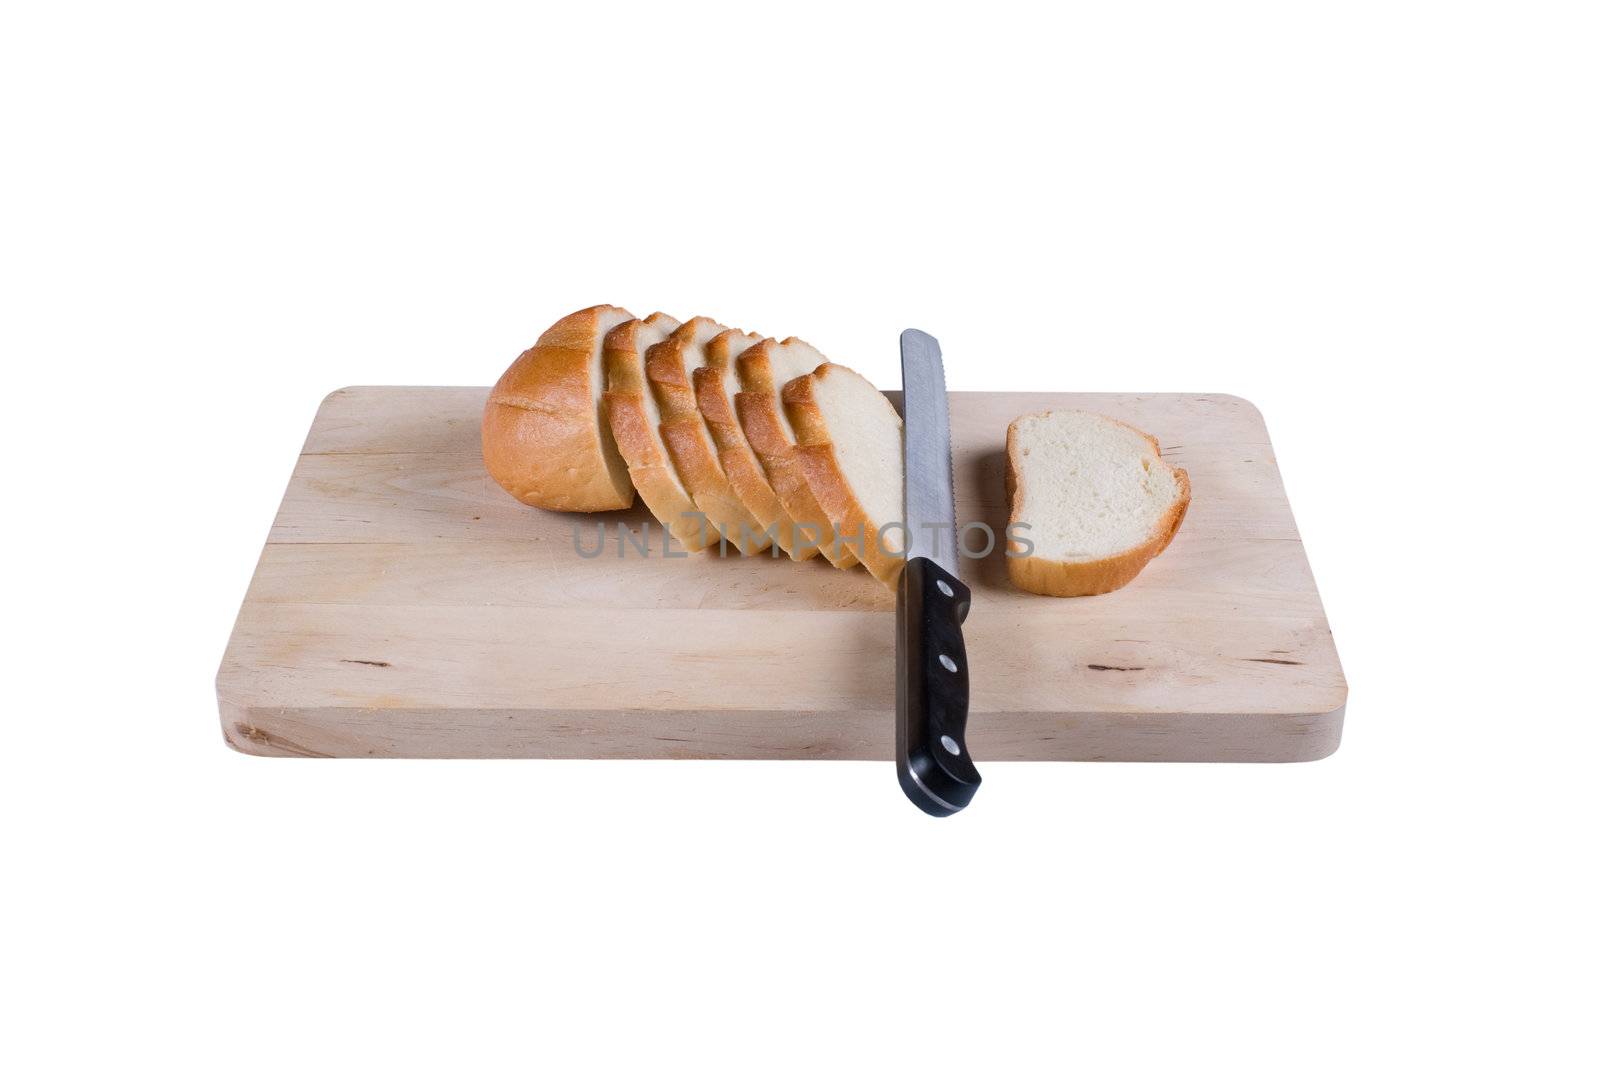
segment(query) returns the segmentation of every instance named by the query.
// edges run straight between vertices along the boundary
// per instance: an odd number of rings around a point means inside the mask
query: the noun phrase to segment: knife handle
[[[968,666],[961,626],[970,608],[970,590],[947,571],[923,556],[908,560],[900,575],[897,605],[897,691],[896,760],[900,785],[912,802],[931,815],[944,816],[956,813],[970,803],[982,780],[968,753],[965,737],[969,698]]]

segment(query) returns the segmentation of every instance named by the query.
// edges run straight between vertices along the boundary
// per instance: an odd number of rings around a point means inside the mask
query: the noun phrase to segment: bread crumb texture
[[[1186,490],[1176,470],[1160,460],[1157,441],[1134,428],[1098,414],[1068,410],[1025,416],[1016,421],[1014,442],[1023,498],[1018,519],[1032,526],[1026,536],[1034,543],[1034,556],[1063,562],[1086,562],[1115,556],[1152,538]]]

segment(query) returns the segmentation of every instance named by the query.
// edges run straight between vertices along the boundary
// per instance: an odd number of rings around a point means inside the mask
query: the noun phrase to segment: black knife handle
[[[968,666],[961,626],[970,608],[970,589],[927,557],[909,559],[900,575],[897,605],[897,692],[896,759],[900,785],[912,802],[932,816],[954,815],[971,801],[982,780],[968,753],[965,736],[969,699]]]

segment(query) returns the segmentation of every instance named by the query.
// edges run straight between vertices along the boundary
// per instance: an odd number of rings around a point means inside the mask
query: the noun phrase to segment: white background
[[[1600,354],[1600,43],[1592,4],[1391,3],[582,6],[497,12],[470,5],[7,5],[0,19],[0,351],[4,359],[5,569],[3,1053],[13,1067],[574,1067],[649,1060],[698,1066],[1595,1067],[1594,361]],[[905,804],[885,764],[329,762],[248,759],[223,747],[211,679],[300,442],[321,396],[349,383],[485,384],[558,315],[600,301],[802,335],[886,385],[896,380],[896,332],[913,323],[941,336],[954,389],[1226,391],[1264,410],[1351,686],[1344,747],[1322,763],[1280,766],[994,765],[968,813],[934,822]]]

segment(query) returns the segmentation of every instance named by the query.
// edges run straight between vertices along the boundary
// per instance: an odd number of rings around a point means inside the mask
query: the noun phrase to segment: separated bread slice
[[[1054,596],[1099,595],[1125,586],[1172,541],[1191,501],[1188,473],[1161,460],[1158,440],[1122,422],[1090,412],[1063,410],[1019,417],[1008,427],[1006,485],[1011,504],[1010,524],[1028,526],[1008,541],[1008,568],[1012,582],[1022,590]]]
[[[730,329],[712,338],[705,346],[706,365],[693,370],[692,377],[698,409],[709,430],[725,475],[739,499],[767,532],[773,533],[780,549],[796,560],[810,559],[818,553],[817,547],[804,539],[796,540],[793,522],[781,503],[744,434],[735,411],[732,390],[734,361],[747,350],[763,340],[760,336]]]
[[[819,550],[834,564],[844,569],[854,564],[857,557],[838,539],[828,516],[810,490],[795,455],[796,435],[782,406],[780,393],[784,385],[828,362],[810,345],[794,337],[780,342],[769,339],[752,346],[737,358],[736,367],[741,390],[735,397],[735,410],[747,441],[759,459],[770,484],[795,526],[795,537],[798,542],[819,544]]]
[[[905,563],[904,437],[902,419],[887,398],[860,374],[831,362],[786,384],[781,392],[785,410],[797,435],[796,457],[811,493],[872,575],[887,584],[894,584]]]
[[[606,418],[635,489],[654,515],[685,547],[700,551],[718,539],[715,531],[704,520],[675,469],[659,434],[660,412],[645,375],[645,355],[649,347],[665,340],[680,323],[659,311],[644,320],[631,319],[617,325],[605,337],[603,347],[606,387],[603,398]]]
[[[584,512],[627,508],[635,494],[626,467],[600,409],[604,388],[602,341],[613,327],[632,318],[626,310],[606,304],[578,311],[556,322],[508,368],[492,389],[485,407],[481,432],[484,464],[494,480],[522,502],[551,510]]]
[[[680,325],[667,339],[650,347],[646,356],[646,374],[662,414],[659,430],[679,477],[700,510],[726,541],[747,554],[759,553],[772,545],[765,528],[741,501],[722,468],[711,434],[698,408],[692,380],[693,372],[706,364],[706,343],[729,329],[708,317],[697,317]]]

